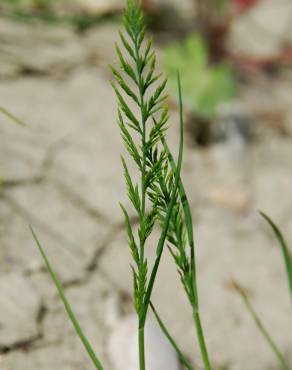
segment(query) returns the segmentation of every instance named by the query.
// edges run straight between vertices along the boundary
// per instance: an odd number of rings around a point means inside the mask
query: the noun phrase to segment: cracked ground
[[[92,367],[69,322],[31,236],[29,225],[33,226],[63,284],[67,295],[87,335],[107,368],[113,369],[107,346],[113,323],[109,317],[109,303],[114,296],[120,309],[129,310],[128,300],[132,290],[128,251],[119,202],[128,205],[119,157],[123,151],[116,121],[116,102],[109,83],[110,76],[107,65],[115,60],[113,44],[117,37],[117,26],[105,23],[79,35],[70,28],[23,24],[0,19],[0,103],[27,123],[25,127],[12,126],[1,116],[0,125],[0,370],[88,370]],[[230,281],[236,280],[246,287],[257,310],[288,360],[292,363],[291,309],[280,252],[272,234],[256,212],[261,208],[278,222],[291,245],[292,207],[291,197],[292,181],[291,163],[292,149],[291,71],[287,70],[284,75],[272,81],[263,79],[242,89],[241,99],[249,110],[272,105],[286,112],[286,135],[281,134],[277,128],[256,121],[255,139],[245,147],[238,158],[227,144],[199,150],[189,143],[186,147],[183,174],[194,214],[202,317],[211,356],[216,369],[243,370],[277,370],[277,362],[245,310],[239,297],[229,289]],[[166,254],[154,293],[154,300],[171,331],[186,353],[200,363],[189,310],[172,262]],[[174,105],[169,140],[175,152],[178,139],[177,112]],[[155,250],[149,245],[149,259],[153,258]]]

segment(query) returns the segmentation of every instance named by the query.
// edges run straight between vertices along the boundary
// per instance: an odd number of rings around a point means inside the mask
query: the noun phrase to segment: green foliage
[[[148,309],[153,288],[169,229],[173,221],[173,210],[177,202],[183,149],[183,123],[181,119],[181,137],[178,164],[176,170],[172,171],[168,162],[168,157],[161,141],[165,134],[168,117],[168,109],[165,103],[166,97],[165,93],[166,79],[162,79],[156,71],[156,58],[152,48],[152,40],[145,42],[145,29],[142,11],[135,1],[128,0],[124,16],[125,33],[120,33],[121,47],[116,44],[116,50],[119,60],[120,68],[111,67],[115,80],[114,88],[118,102],[118,123],[125,146],[130,156],[136,165],[140,178],[139,184],[133,182],[124,157],[122,160],[128,196],[139,219],[139,226],[137,231],[133,229],[126,209],[122,206],[128,233],[128,241],[133,261],[131,268],[133,272],[134,304],[139,320],[139,345],[140,369],[145,369],[144,340],[144,328]],[[146,242],[153,230],[154,226],[158,221],[161,225],[162,232],[156,246],[156,259],[148,275],[148,261],[145,255]],[[160,206],[161,202],[160,193],[154,194],[150,193],[160,181],[170,184],[167,201],[164,205],[162,218]],[[136,105],[136,111],[132,109],[132,104]],[[181,91],[179,91],[181,101]]]
[[[176,164],[166,143],[165,136],[168,119],[168,109],[165,103],[166,96],[165,91],[167,80],[156,73],[156,58],[152,48],[152,40],[145,42],[145,30],[143,17],[140,7],[133,1],[128,0],[124,20],[126,32],[120,34],[120,39],[123,49],[116,45],[116,51],[119,59],[120,69],[112,67],[115,83],[113,87],[116,93],[119,107],[118,114],[118,123],[125,146],[130,156],[136,165],[140,178],[140,184],[134,183],[124,158],[122,160],[129,199],[139,219],[137,236],[131,225],[127,211],[122,207],[128,232],[128,241],[133,261],[132,269],[133,273],[134,303],[139,319],[140,369],[145,369],[144,350],[144,326],[154,284],[166,241],[178,269],[182,283],[192,306],[205,368],[210,369],[209,361],[199,315],[196,282],[194,245],[191,215],[189,205],[180,176],[183,150],[183,123],[181,82],[176,71],[176,82],[179,89],[180,123],[180,146],[178,163]],[[145,256],[145,246],[156,222],[161,226],[161,235],[156,248],[156,259],[148,276],[148,262]],[[135,139],[138,134],[139,140],[137,144]]]
[[[224,13],[230,4],[230,1],[226,0],[214,0],[212,1],[213,5],[218,12],[220,13]]]
[[[136,164],[140,175],[140,184],[133,183],[125,159],[122,159],[128,195],[140,221],[138,235],[133,230],[127,212],[122,205],[128,231],[129,244],[134,263],[133,267],[135,307],[139,316],[143,310],[147,283],[147,261],[144,255],[145,244],[153,228],[157,218],[157,204],[146,208],[146,197],[147,191],[164,167],[167,159],[163,150],[158,148],[159,139],[164,133],[167,120],[167,109],[164,105],[163,93],[166,81],[158,82],[159,76],[155,74],[155,56],[151,48],[153,42],[144,43],[145,29],[142,11],[133,1],[128,1],[124,16],[125,34],[120,32],[120,38],[123,49],[116,45],[116,50],[120,64],[120,70],[111,66],[116,83],[112,85],[116,93],[119,107],[118,114],[118,123],[125,146],[130,156]],[[155,112],[159,121],[159,126],[149,128],[149,121]],[[140,114],[134,113],[128,100],[135,104]],[[151,161],[154,150],[158,158],[155,162]],[[150,89],[153,88],[153,94],[149,97],[145,97]],[[140,144],[135,141],[134,134],[139,136]]]
[[[172,91],[175,85],[175,74],[178,69],[181,74],[182,86],[185,96],[184,101],[193,112],[207,119],[213,119],[220,103],[224,103],[234,97],[235,93],[235,82],[232,70],[228,64],[224,63],[209,65],[208,51],[207,46],[202,37],[198,34],[194,34],[189,36],[181,43],[174,44],[168,47],[165,52],[164,63],[169,76]]]
[[[91,345],[88,340],[84,334],[76,317],[65,295],[64,291],[60,282],[55,272],[51,266],[49,261],[33,229],[31,228],[32,235],[38,247],[45,264],[50,275],[55,285],[61,299],[63,303],[68,316],[76,332],[84,346],[96,369],[99,370],[104,370],[102,365],[98,358],[97,358],[95,353]]]
[[[286,242],[280,230],[276,225],[265,213],[261,212],[260,213],[262,216],[268,223],[272,229],[278,241],[281,248],[285,265],[288,280],[288,284],[291,297],[292,299],[292,258],[290,253]]]

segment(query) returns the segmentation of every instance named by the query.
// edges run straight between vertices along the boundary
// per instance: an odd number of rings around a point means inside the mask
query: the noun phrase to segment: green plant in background
[[[31,22],[38,21],[42,21],[53,26],[60,25],[71,26],[75,28],[79,31],[83,31],[90,27],[100,23],[109,19],[114,22],[120,23],[120,16],[115,14],[114,11],[113,14],[86,14],[80,10],[76,11],[72,5],[70,0],[0,0],[0,11],[4,11],[2,15],[20,21]]]
[[[169,76],[171,90],[173,91],[175,86],[175,79],[176,71],[179,70],[181,75],[182,86],[184,93],[184,101],[188,107],[193,113],[209,120],[214,119],[218,106],[222,103],[227,102],[234,97],[236,92],[234,75],[230,66],[226,63],[222,62],[218,64],[210,65],[209,60],[209,53],[207,45],[202,36],[198,33],[191,34],[181,43],[176,43],[167,47],[164,57],[164,63]]]
[[[259,330],[265,339],[278,360],[280,366],[282,370],[291,370],[284,357],[281,351],[268,331],[265,327],[252,304],[246,291],[236,282],[232,284],[241,297],[244,303],[247,310],[251,316]],[[292,300],[292,258],[289,251],[287,244],[280,230],[272,220],[264,213],[260,212],[261,216],[265,219],[272,229],[274,233],[282,251],[283,258],[286,269],[289,291]]]

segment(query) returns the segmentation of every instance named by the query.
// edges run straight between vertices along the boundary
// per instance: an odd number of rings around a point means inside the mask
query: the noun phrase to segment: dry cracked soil
[[[65,290],[85,331],[108,369],[112,368],[107,345],[113,323],[108,318],[112,300],[124,311],[129,310],[128,298],[132,290],[129,258],[119,201],[127,203],[119,156],[123,150],[116,122],[116,104],[109,82],[110,76],[107,65],[115,60],[113,44],[117,37],[117,26],[106,23],[95,27],[80,35],[70,28],[18,23],[2,18],[0,22],[0,103],[27,123],[24,127],[13,126],[1,115],[0,128],[0,335],[0,370],[88,370],[92,367],[69,322],[31,236],[28,225],[33,226],[64,285]],[[238,145],[228,141],[202,150],[188,143],[186,147],[183,174],[193,210],[196,235],[199,286],[202,317],[210,353],[216,369],[243,370],[278,370],[277,361],[246,311],[240,299],[229,287],[231,280],[237,280],[247,289],[258,312],[287,359],[292,364],[291,307],[281,255],[272,233],[257,213],[257,209],[262,209],[275,218],[292,246],[292,173],[291,169],[292,149],[292,71],[287,69],[275,78],[260,77],[240,89],[240,101],[249,112],[285,111],[285,136],[278,126],[256,117],[252,120],[253,141]],[[189,309],[172,262],[166,254],[154,294],[154,300],[174,336],[200,369],[200,361]],[[169,141],[176,152],[178,138],[177,110],[173,107]],[[155,252],[149,245],[150,259]],[[235,36],[240,37],[240,24]]]

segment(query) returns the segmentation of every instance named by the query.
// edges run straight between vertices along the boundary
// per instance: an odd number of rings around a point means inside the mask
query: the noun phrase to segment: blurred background
[[[68,321],[32,239],[28,225],[33,225],[64,285],[67,294],[85,330],[108,369],[113,369],[108,343],[115,326],[112,311],[122,315],[130,310],[129,299],[132,289],[128,250],[118,201],[127,202],[119,157],[123,148],[116,123],[116,102],[109,82],[111,78],[108,65],[116,62],[113,43],[118,41],[118,31],[122,26],[123,0],[0,0],[0,106],[8,110],[25,122],[25,126],[16,125],[0,114],[0,370],[88,370],[92,368]],[[282,229],[288,243],[292,244],[292,0],[143,0],[149,34],[154,36],[160,70],[169,76],[168,90],[171,113],[169,142],[176,153],[178,140],[178,115],[175,80],[176,69],[181,73],[185,111],[186,148],[183,174],[193,210],[196,234],[199,285],[202,317],[214,370],[275,370],[279,368],[273,354],[246,311],[239,297],[229,286],[234,278],[246,288],[255,307],[287,359],[292,363],[291,306],[281,254],[273,235],[257,213],[259,208],[270,215]],[[154,301],[176,339],[200,369],[200,358],[191,323],[191,315],[172,262],[166,254],[154,294]],[[154,251],[149,245],[150,259]]]

